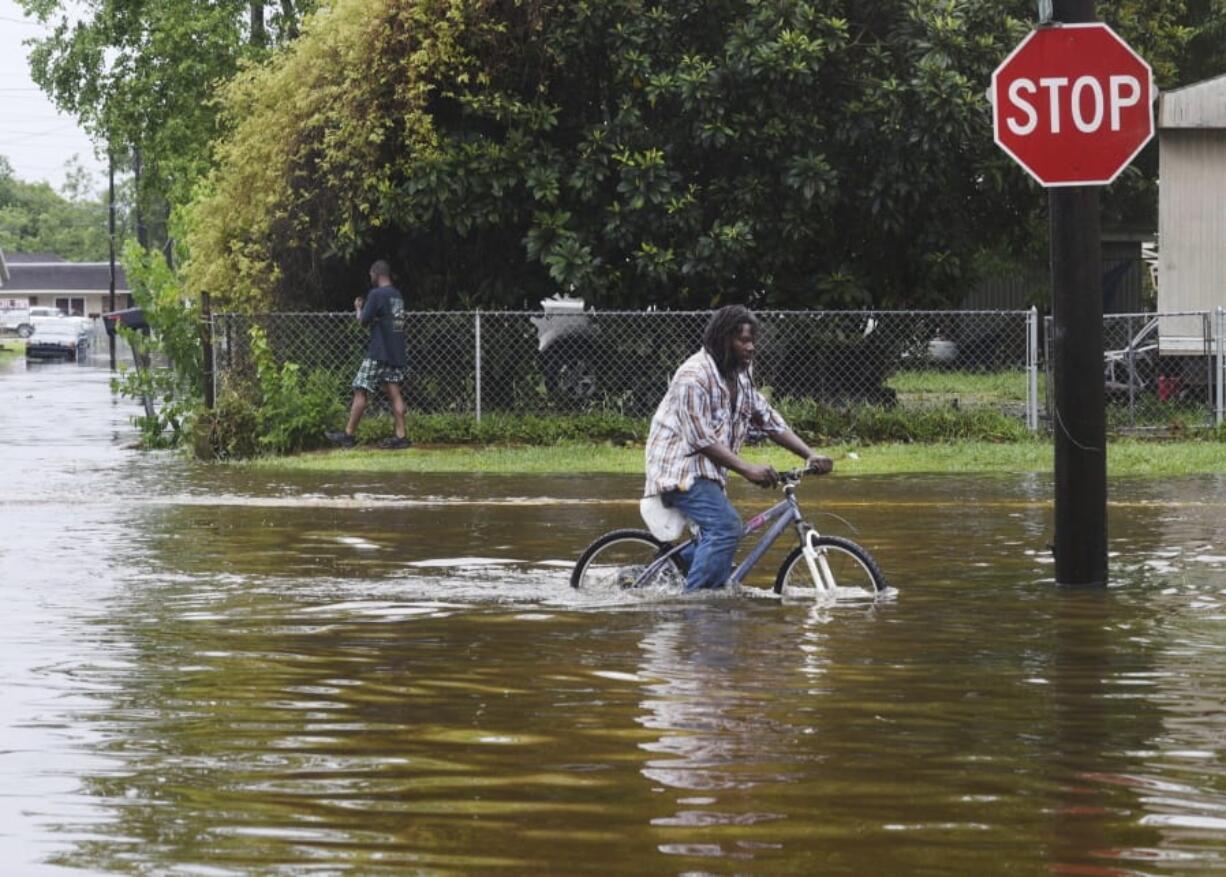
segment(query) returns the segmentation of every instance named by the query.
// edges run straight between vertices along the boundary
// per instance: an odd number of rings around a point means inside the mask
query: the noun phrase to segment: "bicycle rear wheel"
[[[570,583],[573,588],[584,590],[614,590],[631,586],[646,567],[672,546],[657,539],[649,531],[625,529],[610,532],[596,540],[583,551],[572,572]],[[684,587],[685,577],[678,561],[674,558],[644,586],[678,588]]]
[[[874,559],[864,548],[849,540],[834,536],[822,536],[814,539],[814,547],[819,555],[819,568],[822,560],[839,594],[850,596],[874,596],[888,587],[884,574]],[[820,592],[823,588],[815,582],[801,546],[797,546],[781,565],[774,588],[775,593],[784,595]]]

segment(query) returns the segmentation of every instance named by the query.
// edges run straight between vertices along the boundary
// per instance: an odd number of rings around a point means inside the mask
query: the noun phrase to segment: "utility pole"
[[[1052,295],[1052,332],[1050,354],[1053,366],[1055,514],[1055,573],[1059,585],[1105,587],[1107,583],[1106,471],[1106,432],[1103,372],[1103,307],[1099,186],[1052,187],[1049,194]],[[1052,21],[1067,24],[1096,21],[1093,0],[1053,0]]]
[[[108,310],[113,313],[116,309],[116,251],[115,247],[116,217],[114,173],[114,157],[108,143],[108,174],[109,178],[108,195],[109,264],[110,268]],[[115,372],[117,365],[115,333],[108,333],[109,343],[109,362],[111,370]]]
[[[132,153],[132,163],[134,179],[133,205],[137,242],[143,250],[148,248],[148,231],[145,223],[143,205],[144,194],[142,188],[142,159],[139,147],[134,147]]]

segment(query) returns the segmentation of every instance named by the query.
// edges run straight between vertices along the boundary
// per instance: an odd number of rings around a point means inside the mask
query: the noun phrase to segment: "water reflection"
[[[1056,595],[1053,604],[1050,659],[1042,677],[1050,711],[1052,739],[1044,748],[1060,779],[1055,800],[1047,815],[1052,824],[1051,870],[1057,873],[1113,873],[1104,859],[1119,861],[1129,856],[1126,851],[1151,847],[1156,836],[1133,817],[1138,805],[1127,785],[1109,781],[1127,769],[1129,754],[1145,746],[1161,729],[1160,709],[1136,687],[1153,676],[1150,650],[1118,637],[1119,625],[1129,628],[1145,625],[1115,593],[1071,589]]]
[[[641,771],[655,790],[670,798],[675,811],[649,820],[663,834],[657,850],[669,856],[744,859],[778,854],[785,847],[772,832],[762,832],[759,827],[788,818],[785,811],[764,809],[756,789],[765,784],[782,786],[798,780],[805,755],[787,744],[799,730],[773,709],[780,692],[775,689],[776,674],[765,668],[743,633],[756,626],[747,611],[706,606],[689,608],[654,627],[639,644],[643,654],[639,674],[644,680],[641,724],[661,736],[640,746],[653,755]]]
[[[635,523],[636,479],[270,475],[130,453],[129,413],[105,392],[106,374],[87,369],[0,374],[0,441],[11,450],[0,506],[0,584],[7,608],[0,624],[0,858],[18,873],[469,873],[1078,873],[1226,872],[1226,774],[1220,725],[1225,706],[1226,477],[1112,483],[1112,589],[1104,595],[1059,591],[1051,584],[1049,482],[1045,477],[825,479],[804,502],[839,514],[822,525],[870,543],[902,594],[893,604],[816,606],[747,598],[590,600],[566,587],[566,564],[599,530]],[[68,399],[54,432],[45,431],[48,399]],[[736,502],[761,508],[764,495],[738,488]]]

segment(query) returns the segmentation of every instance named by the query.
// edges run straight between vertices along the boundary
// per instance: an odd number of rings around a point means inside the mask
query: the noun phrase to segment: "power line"
[[[5,128],[5,134],[16,134],[20,135],[31,134],[38,134],[43,132],[43,126],[39,126],[39,130],[24,129],[16,128]],[[64,124],[75,125],[75,123],[61,121],[56,124],[62,127]]]
[[[50,100],[36,95],[26,96],[0,96],[7,110],[11,108],[14,112],[5,114],[6,119],[20,118],[24,116],[32,117],[37,114],[47,118],[55,114],[59,119],[72,118],[69,114],[52,104]]]
[[[89,202],[75,202],[66,200],[63,196],[56,193],[62,200],[61,204],[53,205],[70,208],[75,211],[79,211],[84,215],[65,220],[65,224],[90,225],[89,219],[83,218],[85,214],[96,212],[100,214],[105,213],[109,210],[108,205],[99,201]],[[20,199],[14,199],[10,204],[17,204]]]
[[[22,163],[20,167],[14,169],[14,173],[29,172],[64,172],[68,169],[63,165],[31,165]],[[105,168],[98,166],[91,167],[85,165],[84,170],[92,176],[96,175],[100,175]]]
[[[29,26],[45,28],[50,27],[48,24],[23,18],[19,18],[6,16],[0,16],[0,21],[15,23]]]
[[[73,124],[64,124],[39,132],[33,132],[13,140],[6,140],[0,141],[0,147],[5,147],[12,146],[29,141],[29,140],[61,133],[66,130],[74,129],[77,127]]]

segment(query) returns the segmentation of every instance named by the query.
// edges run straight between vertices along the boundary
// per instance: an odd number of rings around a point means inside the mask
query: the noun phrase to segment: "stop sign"
[[[1111,183],[1152,137],[1154,88],[1151,68],[1107,24],[1093,23],[1042,27],[1028,35],[993,73],[990,93],[993,105],[995,142],[1044,186],[1098,185]]]

